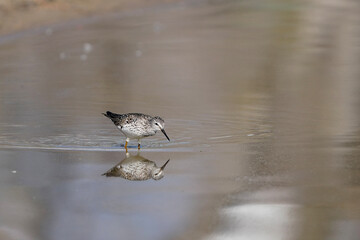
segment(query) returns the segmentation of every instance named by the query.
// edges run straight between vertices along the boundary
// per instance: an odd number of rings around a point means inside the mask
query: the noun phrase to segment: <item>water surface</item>
[[[360,223],[358,200],[360,196],[359,125],[359,27],[358,4],[350,1],[333,3],[268,1],[194,1],[76,21],[0,38],[0,239],[251,239],[358,239]],[[101,113],[107,110],[118,112],[141,112],[164,117],[170,142],[161,134],[144,140],[140,155],[160,165],[171,159],[165,170],[165,177],[158,181],[131,182],[120,178],[107,178],[100,175],[126,157],[122,145],[126,139]],[[131,153],[136,154],[135,148],[130,148]]]

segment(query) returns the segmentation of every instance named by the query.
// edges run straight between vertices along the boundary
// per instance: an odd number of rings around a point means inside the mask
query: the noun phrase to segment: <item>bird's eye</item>
[[[154,123],[157,125],[158,125],[158,123]]]

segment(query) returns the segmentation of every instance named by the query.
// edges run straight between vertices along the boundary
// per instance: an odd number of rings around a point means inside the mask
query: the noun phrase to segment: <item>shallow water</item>
[[[359,78],[359,4],[354,1],[310,2],[260,1],[194,1],[76,21],[0,38],[0,239],[323,239],[359,239],[360,211],[358,206],[360,177]],[[107,110],[118,112],[141,112],[164,117],[170,142],[161,134],[144,140],[140,155],[160,166],[170,158],[163,179],[134,182],[119,178],[107,178],[101,175],[126,157],[122,145],[125,139],[101,113]],[[130,154],[136,154],[135,142],[131,142]]]

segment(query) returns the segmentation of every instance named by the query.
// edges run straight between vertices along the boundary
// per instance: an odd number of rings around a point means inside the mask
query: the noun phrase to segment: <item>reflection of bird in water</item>
[[[166,133],[164,129],[165,124],[163,119],[157,116],[153,117],[144,114],[138,113],[118,114],[108,111],[102,114],[112,120],[115,125],[126,137],[125,149],[127,150],[127,145],[130,139],[138,139],[138,149],[140,149],[140,141],[142,138],[155,135],[157,131],[161,130],[166,137],[170,142],[170,140]]]
[[[164,169],[167,164],[170,160],[170,159],[161,167],[156,166],[155,162],[149,160],[143,157],[138,154],[132,157],[129,153],[126,153],[126,158],[102,175],[109,177],[120,177],[124,178],[128,180],[137,181],[147,180],[151,178],[155,180],[158,180],[164,177]]]

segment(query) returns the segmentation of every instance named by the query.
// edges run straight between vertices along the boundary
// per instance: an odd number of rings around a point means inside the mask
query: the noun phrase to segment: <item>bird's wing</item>
[[[128,113],[130,114],[125,114],[124,117],[123,123],[126,124],[130,124],[132,123],[141,121],[143,123],[141,124],[148,123],[149,121],[152,117],[148,115],[137,113]]]

